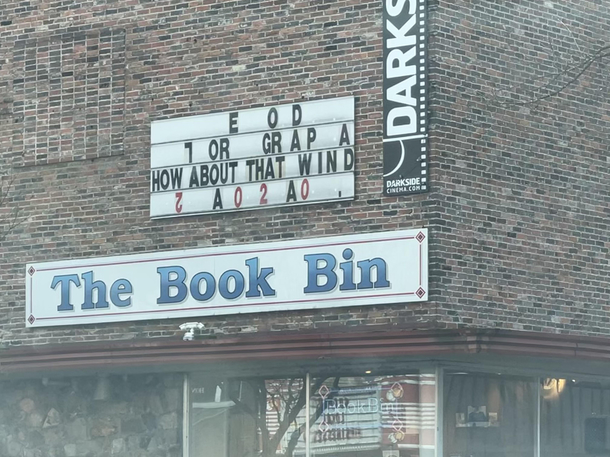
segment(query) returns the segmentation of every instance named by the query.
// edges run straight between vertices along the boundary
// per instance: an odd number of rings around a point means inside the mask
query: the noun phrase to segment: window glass
[[[567,379],[548,378],[541,381],[541,457],[579,457],[599,455],[610,455],[610,385],[602,383],[589,382]]]
[[[341,454],[352,457],[433,457],[435,453],[436,387],[435,374],[412,373],[399,376],[364,376],[311,377],[310,382],[309,422],[310,456],[337,456]],[[305,440],[307,403],[305,380],[300,378],[267,379],[259,378],[237,379],[216,379],[194,375],[190,377],[190,406],[189,457],[305,457],[307,452]]]
[[[189,453],[190,457],[271,457],[279,456],[292,457],[298,445],[304,443],[306,392],[303,378],[267,379],[259,378],[237,379],[214,379],[207,377],[192,376],[190,383],[190,428]]]
[[[436,388],[435,375],[414,373],[400,376],[337,377],[312,379],[311,402],[311,449],[311,456],[336,455],[344,454],[353,457],[433,457],[435,452]]]
[[[536,405],[537,389],[535,380],[500,375],[454,372],[446,372],[444,380],[444,413],[443,417],[444,431],[444,457],[522,457],[535,455],[536,433]]]

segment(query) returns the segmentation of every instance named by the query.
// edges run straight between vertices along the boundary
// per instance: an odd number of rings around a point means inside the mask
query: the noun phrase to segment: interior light
[[[547,378],[543,380],[542,387],[542,397],[548,400],[557,398],[565,388],[566,381],[565,379]]]

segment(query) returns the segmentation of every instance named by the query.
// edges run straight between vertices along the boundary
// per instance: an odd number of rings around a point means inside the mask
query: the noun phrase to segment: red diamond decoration
[[[392,424],[393,429],[396,431],[401,431],[404,425],[402,421],[400,419],[396,419]]]
[[[419,232],[416,236],[417,242],[418,240],[421,244],[423,242],[426,237],[423,233],[424,232]]]
[[[34,267],[30,267],[28,270],[28,273],[31,275],[29,276],[33,276],[36,271]]]
[[[422,298],[426,293],[424,289],[420,287],[416,292],[416,295],[420,298]]]
[[[329,388],[325,385],[322,385],[319,390],[318,392],[323,399],[327,398],[326,397],[330,392]]]
[[[28,322],[32,325],[35,321],[36,320],[34,316],[32,315],[30,315],[28,319]]]

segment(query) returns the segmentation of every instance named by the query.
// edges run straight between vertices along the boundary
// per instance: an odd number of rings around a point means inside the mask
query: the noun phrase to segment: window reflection
[[[399,376],[333,377],[317,381],[312,392],[311,455],[335,455],[344,454],[357,457],[418,457],[433,456],[435,447],[435,375],[418,373]]]
[[[190,456],[195,457],[258,457],[293,456],[299,441],[303,442],[303,433],[305,429],[305,412],[306,396],[303,378],[291,378],[274,380],[257,378],[238,380],[214,380],[194,377],[191,382],[191,405]]]
[[[413,372],[404,375],[311,377],[309,402],[307,401],[305,379],[299,377],[275,379],[255,378],[233,379],[190,376],[190,406],[189,457],[339,457],[431,457],[435,455],[436,430],[436,377],[432,374]],[[517,457],[537,455],[537,441],[541,457],[581,457],[610,455],[610,383],[558,378],[515,377],[498,374],[445,371],[443,389],[443,457]],[[305,440],[309,418],[309,456]]]
[[[436,389],[435,374],[412,373],[400,376],[328,377],[311,377],[310,382],[310,399],[308,411],[304,378],[265,379],[261,378],[235,379],[213,379],[206,377],[192,376],[190,382],[190,457],[306,457],[305,435],[308,412],[310,428],[310,456],[391,457],[433,457],[435,451]]]
[[[543,381],[541,400],[541,457],[582,457],[596,455],[610,455],[610,385],[598,382],[587,382],[569,379],[565,380],[548,379]],[[562,389],[551,388],[563,385]]]
[[[536,419],[536,403],[537,389],[534,379],[525,379],[499,375],[456,372],[446,374],[444,381],[444,453],[445,457],[519,457],[535,455]]]

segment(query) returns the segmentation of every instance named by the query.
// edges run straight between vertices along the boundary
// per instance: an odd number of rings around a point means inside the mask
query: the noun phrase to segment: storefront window
[[[444,378],[444,435],[443,444],[445,457],[520,457],[536,455],[537,418],[537,410],[536,406],[537,390],[536,382],[533,378],[527,379],[498,375],[455,372],[447,372]]]
[[[190,426],[189,457],[272,457],[279,456],[292,457],[298,444],[304,442],[306,392],[303,378],[269,379],[258,378],[217,380],[193,376],[190,383]]]
[[[444,370],[442,393],[442,452],[437,453],[437,378],[432,372],[416,371],[400,375],[350,375],[267,378],[217,378],[197,374],[189,376],[187,457],[374,457],[550,457],[571,457],[610,456],[610,383],[570,379],[509,376],[497,373],[482,373]]]
[[[610,385],[596,382],[587,382],[569,379],[548,378],[541,381],[541,457],[577,457],[610,455]]]
[[[309,402],[304,378],[265,379],[261,378],[237,379],[214,379],[210,377],[193,375],[189,381],[189,457],[300,457],[348,455],[352,457],[433,457],[435,453],[436,405],[436,383],[434,374],[411,373],[399,376],[342,376],[309,378]],[[309,446],[306,442],[307,423],[309,423]]]
[[[311,456],[334,455],[344,454],[353,457],[430,457],[435,456],[436,398],[435,375],[415,373],[399,376],[334,377],[317,381],[313,387],[311,403],[312,416],[311,431]]]

